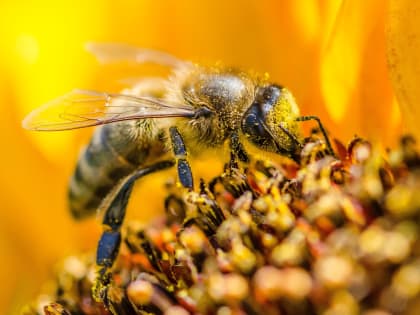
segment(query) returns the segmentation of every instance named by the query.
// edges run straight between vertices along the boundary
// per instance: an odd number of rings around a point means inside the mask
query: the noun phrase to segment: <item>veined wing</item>
[[[152,98],[92,91],[82,90],[75,90],[31,112],[22,122],[23,127],[30,130],[45,131],[56,131],[73,129],[106,124],[120,121],[150,118],[179,117],[192,117],[194,114],[194,110],[191,106],[175,104],[171,104]]]
[[[97,43],[93,42],[86,44],[86,49],[96,57],[100,62],[105,63],[118,62],[125,61],[137,63],[154,63],[165,66],[172,67],[180,67],[189,64],[189,62],[183,61],[167,53],[160,51],[135,47],[126,44],[110,43]]]

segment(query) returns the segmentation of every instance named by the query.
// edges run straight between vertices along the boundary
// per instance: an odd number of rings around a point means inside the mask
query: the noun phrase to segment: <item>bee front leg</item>
[[[315,120],[318,124],[320,130],[323,135],[324,138],[329,152],[332,156],[336,157],[335,153],[333,149],[326,131],[319,117],[315,116],[301,116],[296,119],[296,121],[304,121]]]
[[[238,168],[238,164],[237,161],[238,160],[245,163],[249,163],[250,159],[242,144],[239,140],[239,135],[235,132],[231,135],[230,142],[230,158],[229,167],[231,171],[234,168]]]
[[[169,130],[172,147],[176,162],[179,180],[181,182],[182,186],[188,189],[193,190],[193,178],[191,168],[187,159],[187,151],[183,139],[181,135],[176,127],[171,127]]]
[[[100,267],[96,281],[93,290],[93,295],[96,301],[103,301],[107,306],[107,290],[108,286],[111,282],[111,277],[110,270],[118,254],[121,241],[121,234],[120,229],[124,219],[128,202],[135,182],[142,177],[151,173],[171,167],[175,164],[172,160],[158,162],[146,168],[137,170],[125,178],[118,184],[104,201],[105,214],[103,220],[104,230],[98,244],[96,259],[96,264]]]

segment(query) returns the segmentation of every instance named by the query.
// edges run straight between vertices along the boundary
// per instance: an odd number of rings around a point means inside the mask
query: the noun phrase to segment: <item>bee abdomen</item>
[[[140,166],[148,157],[151,145],[156,144],[150,134],[139,134],[133,137],[133,128],[135,128],[133,122],[123,122],[111,125],[106,125],[97,129],[92,137],[91,141],[81,154],[74,173],[70,181],[69,190],[69,204],[72,215],[76,218],[82,218],[91,214],[95,213],[102,201],[112,189],[117,182]],[[145,133],[149,130],[146,128],[142,128]]]

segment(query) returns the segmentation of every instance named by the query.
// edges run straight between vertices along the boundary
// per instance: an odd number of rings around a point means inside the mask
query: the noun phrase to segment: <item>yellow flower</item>
[[[386,57],[386,39],[385,26],[388,10],[383,1],[306,1],[223,1],[219,0],[205,1],[180,0],[171,2],[138,0],[104,1],[63,1],[40,0],[35,2],[2,1],[0,5],[0,96],[1,142],[0,203],[2,207],[0,221],[0,278],[3,282],[0,291],[0,313],[13,312],[36,291],[41,280],[45,279],[54,261],[65,254],[94,246],[101,228],[95,219],[82,223],[73,222],[66,208],[66,185],[81,145],[89,139],[89,130],[51,134],[34,134],[21,129],[20,121],[29,110],[76,87],[115,91],[119,90],[118,79],[138,75],[140,68],[110,66],[103,69],[82,49],[86,41],[124,42],[142,47],[162,49],[182,58],[206,62],[220,60],[224,63],[270,73],[272,80],[286,86],[294,93],[303,114],[319,115],[333,135],[347,141],[354,133],[392,145],[400,129],[399,109],[390,83]],[[393,14],[388,25],[388,48],[392,77],[403,114],[412,121],[412,131],[416,132],[415,121],[420,115],[415,102],[419,95],[416,86],[419,70],[416,54],[419,50],[418,18],[412,2],[395,0],[390,2]],[[147,209],[161,207],[161,198],[156,196],[154,203],[148,201],[142,214],[128,212],[131,217],[147,217]],[[162,186],[162,176],[149,179],[148,185]],[[134,202],[144,202],[145,195],[140,188]]]

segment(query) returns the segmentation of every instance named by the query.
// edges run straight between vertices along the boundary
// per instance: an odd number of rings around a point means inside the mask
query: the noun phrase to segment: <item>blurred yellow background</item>
[[[315,0],[288,1],[212,0],[200,1],[188,0],[166,1],[127,0],[57,1],[46,0],[30,1],[12,1],[2,0],[0,4],[0,115],[1,122],[0,189],[0,314],[14,314],[33,297],[50,274],[55,261],[64,255],[94,248],[100,229],[99,221],[73,222],[66,208],[66,185],[81,146],[88,141],[91,130],[54,133],[31,133],[20,128],[21,119],[32,109],[74,88],[82,88],[112,91],[120,90],[119,79],[141,75],[141,67],[115,66],[102,66],[82,48],[87,41],[127,43],[142,47],[164,50],[180,58],[207,62],[216,61],[262,72],[269,72],[272,80],[288,87],[294,93],[303,114],[319,115],[332,134],[346,142],[356,133],[392,146],[402,128],[400,112],[389,77],[390,69],[387,63],[387,37],[392,46],[388,50],[393,81],[399,99],[405,101],[401,112],[415,124],[414,117],[419,117],[417,107],[413,106],[418,98],[414,82],[419,65],[409,64],[419,52],[419,40],[405,41],[400,32],[413,29],[400,20],[411,12],[409,1],[391,1],[390,9],[380,0],[365,1]],[[136,201],[146,203],[141,214],[128,214],[132,217],[145,217],[162,204],[162,194],[147,199],[140,186],[136,194]],[[162,185],[161,178],[153,177],[145,185]],[[416,47],[414,51],[407,48],[408,42]],[[391,22],[386,23],[391,11]],[[414,126],[410,131],[419,132]]]

